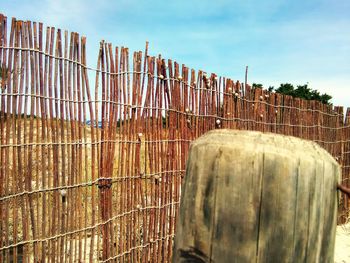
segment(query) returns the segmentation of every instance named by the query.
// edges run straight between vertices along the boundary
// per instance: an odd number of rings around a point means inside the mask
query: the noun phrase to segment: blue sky
[[[132,50],[143,50],[147,39],[150,43],[150,53],[154,55],[161,54],[166,58],[171,58],[192,68],[199,69],[240,80],[244,79],[245,65],[249,66],[248,82],[262,83],[266,87],[271,85],[276,87],[281,83],[304,84],[308,82],[311,88],[326,92],[334,97],[332,101],[335,105],[350,106],[350,0],[280,0],[255,1],[251,0],[203,1],[164,1],[156,0],[144,1],[124,0],[120,1],[66,0],[45,1],[31,0],[1,0],[0,11],[10,17],[14,16],[19,19],[38,21],[87,36],[88,46],[88,64],[94,66],[96,62],[99,41],[103,39],[114,44],[127,46]]]

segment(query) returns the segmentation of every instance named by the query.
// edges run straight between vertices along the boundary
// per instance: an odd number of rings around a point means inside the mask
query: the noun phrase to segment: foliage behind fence
[[[0,53],[1,77],[0,106],[0,204],[1,217],[0,262],[7,262],[11,260],[63,262],[84,261],[165,262],[170,260],[181,189],[190,142],[211,129],[225,128],[263,131],[295,136],[314,141],[329,151],[342,166],[343,184],[349,185],[350,151],[350,109],[344,116],[342,107],[335,107],[314,101],[307,101],[252,88],[247,84],[200,71],[196,72],[169,60],[147,55],[148,51],[130,54],[127,48],[113,48],[111,44],[101,42],[96,68],[89,67],[86,60],[86,38],[51,27],[44,28],[41,23],[24,22],[13,19],[8,33],[7,17],[0,15]],[[343,195],[340,200],[339,223],[346,221],[349,210],[349,200]]]

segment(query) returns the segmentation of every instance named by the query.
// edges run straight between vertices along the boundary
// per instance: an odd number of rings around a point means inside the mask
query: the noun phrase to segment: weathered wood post
[[[183,186],[180,210],[175,239],[173,262],[333,262],[336,225],[337,201],[336,186],[340,179],[340,168],[336,161],[323,149],[314,143],[296,138],[273,134],[265,134],[258,132],[226,130],[214,130],[201,137],[191,145],[185,181]]]

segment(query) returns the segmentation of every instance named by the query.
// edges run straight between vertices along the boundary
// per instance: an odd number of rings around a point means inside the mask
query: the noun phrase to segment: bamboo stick
[[[5,143],[5,96],[2,94],[5,90],[6,83],[4,74],[9,74],[5,71],[7,59],[6,60],[7,51],[0,47],[0,64],[2,68],[1,72],[0,93],[0,141],[2,145]],[[0,231],[4,234],[0,239],[0,247],[7,245],[8,233],[8,226],[6,226],[6,210],[4,205],[1,201],[0,205],[0,209],[2,212],[0,218]],[[5,197],[6,189],[4,189],[6,177],[5,179],[5,149],[1,147],[0,152],[0,195]],[[4,15],[0,14],[0,45],[6,47],[7,45],[7,19]],[[7,251],[4,253],[0,252],[0,262],[5,261]]]
[[[12,213],[13,223],[13,229],[12,233],[13,243],[17,243],[19,238],[18,227],[19,220],[18,212],[23,212],[23,208],[21,200],[17,200],[20,198],[14,198],[13,203]],[[18,171],[17,164],[17,153],[15,148],[12,148],[12,169],[11,173],[12,183],[12,191],[17,192],[22,190],[22,186]],[[11,103],[9,103],[8,108],[11,113],[11,128],[13,140],[11,141],[15,144],[17,144],[17,137],[14,135],[17,134],[17,113],[16,109],[17,105],[17,95],[11,95]],[[14,50],[13,55],[13,73],[12,80],[9,81],[12,85],[8,85],[8,91],[11,93],[16,94],[18,90],[17,84],[18,82],[18,62],[19,50]],[[14,31],[11,31],[13,34],[15,48],[19,46],[18,39],[18,31],[22,21],[13,21],[14,25]],[[13,250],[13,260],[16,262],[18,259],[18,247],[16,246]],[[18,205],[22,210],[16,210]]]
[[[32,156],[33,150],[33,146],[29,145],[28,148],[28,158],[27,171],[23,174],[25,174],[25,183],[27,191],[32,191],[32,182],[33,178],[32,173],[33,158]],[[34,203],[32,196],[28,196],[28,201],[30,212],[30,217],[32,236],[33,240],[37,238],[36,220],[34,210]],[[33,143],[34,131],[35,99],[32,95],[30,103],[30,113],[29,136],[29,144]],[[31,87],[31,94],[36,94],[36,89],[37,89],[35,84],[37,80],[36,70],[34,58],[34,54],[30,54],[30,63],[31,81],[30,79]],[[29,47],[33,49],[33,42],[32,29],[30,23],[28,23],[29,41]],[[38,250],[37,244],[35,244],[33,249],[34,251],[34,260],[37,260],[37,256]]]
[[[35,230],[35,234],[36,238],[40,236],[40,228],[39,224],[41,220],[38,219],[43,217],[40,214],[40,195],[36,195],[34,201],[35,211],[32,222],[33,222]],[[35,129],[36,133],[35,140],[36,142],[40,142],[40,132],[39,132],[42,127],[40,127],[40,122],[38,118],[43,116],[40,115],[40,99],[37,95],[35,98],[35,117],[36,115],[35,122],[36,126]],[[38,58],[39,54],[33,53],[34,59],[35,85],[35,94],[40,96],[40,86],[39,67],[39,63]],[[40,175],[40,168],[39,164],[40,156],[40,147],[35,146],[35,167],[36,167],[35,171],[36,181],[35,179],[36,190],[40,187],[41,180]],[[39,48],[38,41],[38,29],[36,21],[33,24],[33,47],[37,49]],[[39,252],[41,244],[39,242],[33,246],[35,258],[40,261],[40,256]],[[28,29],[32,22],[28,21],[26,28]]]

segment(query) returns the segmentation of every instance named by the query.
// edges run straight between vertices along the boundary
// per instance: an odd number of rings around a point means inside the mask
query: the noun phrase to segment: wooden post
[[[335,236],[337,217],[337,201],[336,186],[340,179],[340,167],[331,155],[314,143],[296,138],[273,134],[247,131],[217,130],[208,133],[197,140],[191,146],[185,180],[183,187],[175,241],[173,262],[274,262],[333,262]]]

